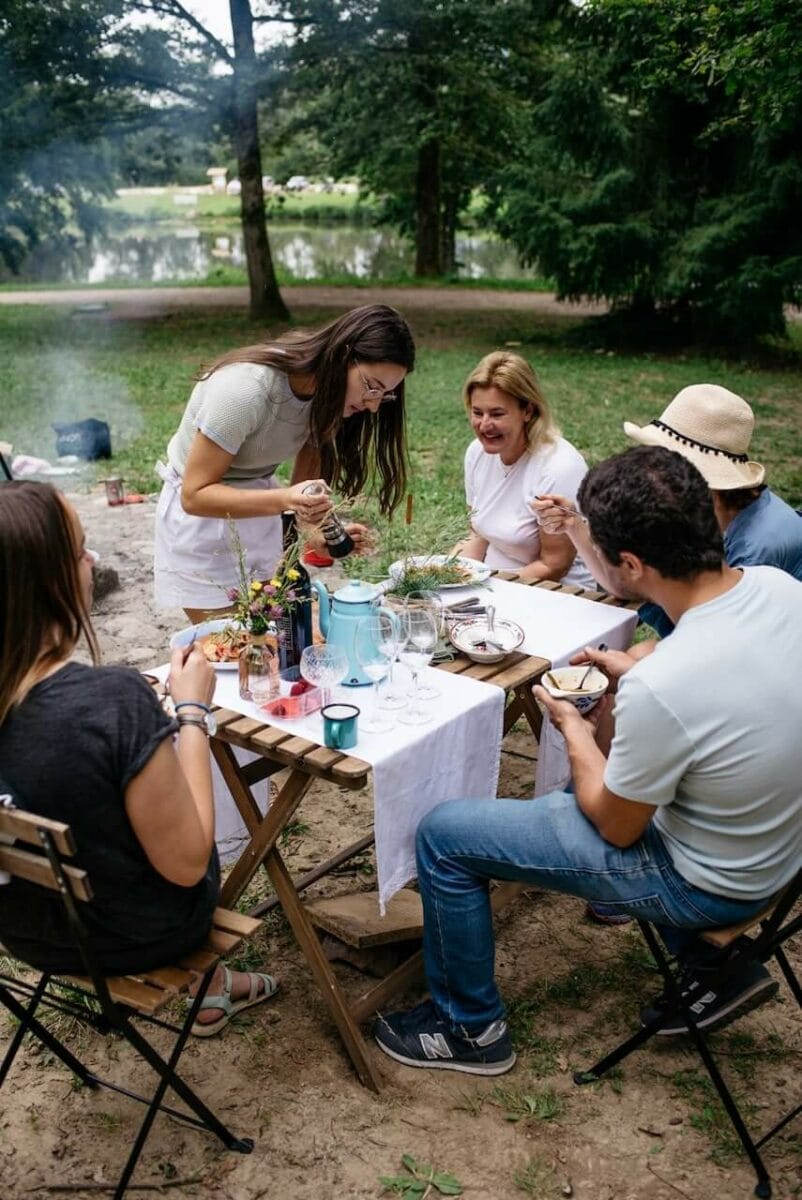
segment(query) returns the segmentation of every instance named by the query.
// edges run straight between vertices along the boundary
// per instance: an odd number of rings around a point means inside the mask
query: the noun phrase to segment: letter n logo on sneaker
[[[439,1058],[448,1059],[453,1058],[453,1054],[444,1035],[438,1032],[434,1034],[422,1033],[418,1035],[423,1052],[428,1059],[434,1059]]]

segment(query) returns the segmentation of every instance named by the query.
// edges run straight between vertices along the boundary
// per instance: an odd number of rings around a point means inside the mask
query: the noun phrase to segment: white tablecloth
[[[360,733],[356,745],[347,752],[372,764],[373,770],[374,818],[378,888],[381,912],[394,894],[416,875],[414,844],[416,829],[422,818],[441,801],[454,798],[477,798],[491,801],[496,796],[503,725],[504,691],[494,686],[428,667],[419,676],[439,689],[440,697],[425,704],[432,715],[431,724],[412,726],[397,722],[392,730],[379,734]],[[220,706],[266,722],[265,715],[256,706],[239,698],[237,673],[218,671],[214,701]],[[319,712],[297,720],[269,719],[269,724],[323,745],[322,717]],[[365,687],[334,688],[336,700],[354,704],[366,714],[373,709],[373,689]],[[409,677],[404,667],[395,665],[397,681]],[[216,794],[216,805],[219,812],[221,797]],[[163,678],[166,667],[156,672]]]
[[[524,629],[525,638],[520,650],[550,660],[554,667],[565,666],[572,655],[587,645],[598,646],[602,641],[611,649],[626,649],[631,643],[638,615],[626,609],[536,587],[493,579],[485,587],[452,589],[441,593],[446,604],[455,603],[472,595],[481,597],[483,603],[495,603],[497,617],[516,621]],[[542,795],[565,786],[571,776],[564,741],[546,715],[540,741],[534,795]]]

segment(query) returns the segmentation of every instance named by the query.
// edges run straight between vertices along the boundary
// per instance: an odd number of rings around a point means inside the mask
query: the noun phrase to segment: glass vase
[[[248,642],[239,657],[239,693],[241,698],[257,704],[266,703],[279,695],[279,660],[277,631],[272,628],[265,632],[250,635]]]

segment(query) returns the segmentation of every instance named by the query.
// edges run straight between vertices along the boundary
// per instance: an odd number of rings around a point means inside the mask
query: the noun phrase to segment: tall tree
[[[637,313],[666,316],[696,336],[735,343],[784,329],[783,305],[802,301],[802,231],[798,219],[802,198],[802,167],[798,153],[802,132],[802,27],[792,0],[731,0],[727,5],[689,6],[685,0],[591,0],[576,12],[560,64],[535,107],[525,155],[498,174],[498,229],[516,243],[524,257],[555,277],[563,296],[598,295]]]
[[[455,269],[455,237],[460,213],[466,209],[473,192],[514,149],[517,115],[539,59],[539,43],[545,24],[565,5],[558,0],[500,0],[490,3],[462,0],[303,0],[290,6],[305,23],[291,53],[291,76],[305,95],[319,94],[308,115],[332,155],[334,173],[358,173],[363,185],[384,198],[386,217],[415,238],[417,276],[449,275]]]
[[[169,38],[174,68],[163,76],[164,93],[174,95],[178,104],[189,102],[206,113],[210,129],[217,128],[230,140],[235,152],[241,186],[241,215],[250,293],[250,314],[253,319],[288,317],[278,285],[268,237],[263,189],[259,125],[259,105],[266,100],[275,84],[274,58],[257,55],[254,40],[254,23],[281,18],[281,6],[265,1],[255,16],[251,0],[229,0],[233,45],[231,49],[217,37],[179,0],[126,0],[131,9],[157,18],[165,24],[164,37]],[[150,69],[147,61],[140,65],[146,75]]]

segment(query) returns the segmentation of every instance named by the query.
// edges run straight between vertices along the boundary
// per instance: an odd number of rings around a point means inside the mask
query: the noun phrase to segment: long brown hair
[[[374,470],[378,478],[378,499],[382,513],[391,514],[405,494],[407,476],[403,380],[394,390],[398,399],[381,405],[375,415],[366,410],[343,420],[343,409],[349,364],[388,362],[405,368],[408,374],[414,369],[415,345],[409,326],[397,310],[387,305],[367,305],[354,309],[315,332],[289,334],[272,341],[233,350],[217,359],[199,378],[205,379],[222,367],[236,363],[252,363],[276,368],[289,375],[312,374],[316,386],[311,400],[310,435],[321,456],[321,475],[347,498],[361,493]]]
[[[78,564],[81,547],[77,545],[68,513],[57,490],[50,484],[16,480],[0,485],[0,725],[14,706],[22,702],[40,672],[67,658],[82,634],[86,637],[94,663],[99,660],[97,644],[81,590]]]

